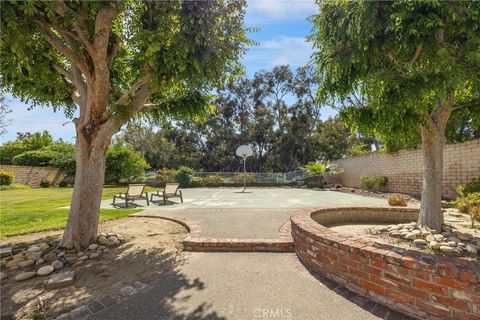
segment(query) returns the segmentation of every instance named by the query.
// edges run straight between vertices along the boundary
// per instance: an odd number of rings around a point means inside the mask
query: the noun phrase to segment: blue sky
[[[306,19],[316,13],[318,9],[312,0],[248,0],[246,19],[246,26],[260,28],[258,32],[250,34],[250,38],[259,44],[250,49],[243,59],[248,77],[262,69],[270,69],[279,64],[289,64],[292,68],[296,68],[307,63],[312,52],[311,44],[306,41],[306,37],[310,34],[312,26]],[[7,95],[7,102],[13,111],[9,116],[12,120],[7,133],[1,136],[1,142],[14,140],[17,132],[49,130],[56,139],[61,138],[67,141],[74,142],[75,131],[70,119],[66,118],[62,112],[53,112],[47,107],[43,108],[39,107],[29,110],[29,105]],[[331,109],[323,109],[322,118],[326,119],[334,113]]]

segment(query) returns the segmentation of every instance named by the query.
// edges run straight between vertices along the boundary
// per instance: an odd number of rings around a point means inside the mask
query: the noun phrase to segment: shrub
[[[116,144],[108,149],[106,157],[106,167],[105,180],[109,183],[114,183],[119,184],[140,181],[144,178],[144,170],[149,168],[148,163],[137,153],[131,149],[125,146]]]
[[[175,177],[177,173],[177,170],[173,169],[164,168],[162,169],[157,170],[156,175],[156,179],[163,182],[175,182]]]
[[[15,176],[13,173],[6,171],[0,171],[0,185],[11,185],[13,182],[15,178]]]
[[[63,180],[59,183],[59,187],[67,187],[68,186],[68,182],[64,180]]]
[[[40,187],[45,188],[49,188],[51,185],[50,181],[46,180],[47,179],[42,179],[40,182]]]
[[[365,176],[361,177],[361,187],[370,191],[378,191],[383,188],[385,187],[388,182],[388,178],[384,176],[377,175],[375,176]]]
[[[175,181],[179,183],[183,187],[188,187],[194,179],[194,170],[188,167],[182,166],[177,169],[177,172],[175,176]]]
[[[57,157],[58,153],[54,151],[50,150],[34,150],[32,151],[28,151],[15,156],[12,161],[13,165],[32,166],[49,166],[51,161]]]
[[[245,178],[246,183],[254,183],[255,181],[255,177],[253,174],[249,173],[240,173],[234,176],[234,183],[239,184],[244,182],[244,176]]]
[[[465,186],[457,186],[456,190],[458,195],[455,201],[450,202],[458,207],[462,206],[465,207],[465,211],[470,215],[471,219],[471,224],[473,228],[474,224],[474,221],[480,218],[480,192],[475,192],[466,194],[464,190]]]
[[[203,180],[204,183],[207,184],[215,184],[224,183],[225,181],[223,177],[218,175],[207,175]]]
[[[388,204],[391,206],[397,206],[406,207],[407,205],[407,201],[405,197],[401,195],[390,195],[388,198]]]
[[[480,178],[475,178],[470,182],[466,184],[465,184],[463,192],[468,195],[468,194],[473,193],[480,192]]]
[[[31,187],[30,185],[22,184],[13,184],[9,185],[0,185],[0,190],[16,190],[31,189]]]

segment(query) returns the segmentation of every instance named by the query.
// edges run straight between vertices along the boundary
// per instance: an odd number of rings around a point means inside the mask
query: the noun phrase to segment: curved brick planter
[[[365,222],[382,221],[388,223],[410,222],[418,215],[418,209],[393,207],[337,207],[301,210],[291,217],[292,233],[296,253],[300,260],[309,268],[320,273],[360,295],[367,297],[390,308],[420,319],[480,319],[480,262],[432,255],[415,250],[408,250],[386,244],[366,241],[361,237],[341,234],[318,223]]]

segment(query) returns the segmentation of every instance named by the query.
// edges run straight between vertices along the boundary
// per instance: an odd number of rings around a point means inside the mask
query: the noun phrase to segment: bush
[[[471,222],[472,228],[474,225],[474,221],[480,219],[480,192],[475,192],[467,194],[464,192],[465,186],[458,185],[456,189],[458,196],[455,200],[450,203],[458,206],[457,207],[461,206],[465,208],[465,212],[469,214],[471,218]]]
[[[127,183],[141,181],[144,176],[144,170],[150,168],[148,164],[141,156],[131,149],[122,145],[114,145],[108,149],[106,157],[106,168],[105,179],[107,183],[115,183],[118,185],[122,183]]]
[[[62,180],[59,184],[58,186],[61,187],[67,187],[68,186],[68,182],[64,180]]]
[[[47,179],[42,179],[40,182],[40,187],[45,188],[49,188],[51,185],[50,181],[46,180]]]
[[[163,182],[167,182],[172,183],[170,182],[175,182],[175,177],[177,174],[177,170],[173,169],[164,168],[162,169],[157,170],[156,175],[156,179]]]
[[[407,205],[407,201],[405,197],[401,195],[392,195],[388,197],[388,204],[391,206],[397,206],[406,207]]]
[[[6,185],[0,186],[0,190],[18,190],[31,189],[31,187],[30,185],[22,184],[12,184],[10,185]]]
[[[384,176],[378,176],[380,175],[376,176],[365,176],[361,177],[361,184],[362,188],[366,189],[369,191],[378,191],[384,188],[388,182],[388,178]]]
[[[249,173],[240,173],[234,176],[234,183],[239,184],[244,182],[244,176],[245,178],[246,183],[254,183],[255,181],[255,177],[253,174]]]
[[[203,180],[204,183],[207,184],[215,184],[224,183],[225,181],[225,180],[222,176],[216,175],[207,175]]]
[[[13,165],[30,166],[49,166],[51,161],[57,157],[58,153],[54,151],[50,150],[34,150],[32,151],[28,151],[15,156],[12,161]]]
[[[182,166],[177,169],[177,172],[175,176],[175,181],[179,183],[183,187],[188,187],[194,179],[194,170],[188,167]]]
[[[471,193],[473,193],[480,192],[480,178],[475,178],[470,182],[466,184],[465,184],[463,192],[467,195]]]
[[[0,171],[0,185],[11,185],[13,182],[15,178],[15,176],[13,173],[6,171]]]

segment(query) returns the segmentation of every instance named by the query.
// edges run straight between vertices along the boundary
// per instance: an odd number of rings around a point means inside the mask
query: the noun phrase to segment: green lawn
[[[70,205],[73,188],[34,188],[36,189],[16,190],[0,190],[0,237],[4,237],[47,230],[64,228],[68,217],[69,209],[61,208]],[[140,211],[139,209],[101,209],[100,220],[107,220],[121,218],[126,216],[132,213]],[[103,191],[102,199],[106,199],[111,198],[115,194],[126,191],[126,187],[114,188],[106,187]]]

